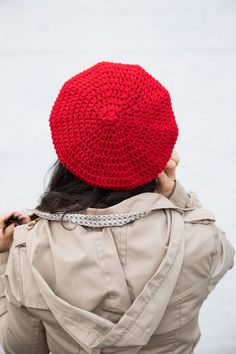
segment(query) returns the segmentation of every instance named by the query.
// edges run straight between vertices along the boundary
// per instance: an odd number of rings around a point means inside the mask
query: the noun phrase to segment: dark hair
[[[156,180],[154,179],[143,185],[131,190],[116,190],[94,187],[86,183],[71,173],[58,159],[55,164],[52,166],[53,172],[46,191],[42,196],[39,204],[37,207],[38,210],[52,213],[61,212],[63,213],[76,212],[83,210],[89,207],[94,208],[105,208],[116,204],[126,199],[141,193],[148,192],[154,192],[156,185]]]

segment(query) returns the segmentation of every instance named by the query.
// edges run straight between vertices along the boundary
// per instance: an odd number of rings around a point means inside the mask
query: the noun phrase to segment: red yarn
[[[91,185],[105,188],[127,190],[135,188],[148,182],[157,176],[165,167],[170,157],[178,135],[178,129],[174,116],[168,91],[155,79],[139,65],[105,62],[101,62],[73,77],[64,84],[53,106],[50,117],[50,125],[54,146],[59,159],[65,167],[78,177]]]

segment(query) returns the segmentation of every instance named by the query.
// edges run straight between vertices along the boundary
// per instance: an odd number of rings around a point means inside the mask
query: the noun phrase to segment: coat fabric
[[[48,353],[57,354],[87,353],[94,354],[108,353],[145,354],[191,354],[200,338],[200,332],[198,323],[199,311],[203,303],[218,282],[233,265],[234,250],[223,231],[215,225],[215,217],[211,212],[203,208],[194,193],[187,193],[178,181],[173,195],[168,199],[156,193],[143,193],[125,200],[111,207],[103,209],[88,208],[77,216],[88,216],[92,221],[101,215],[101,221],[108,215],[126,220],[122,226],[109,225],[83,226],[70,221],[61,222],[41,217],[26,225],[22,225],[15,228],[13,245],[9,253],[0,253],[0,328],[1,342],[6,353],[17,354],[44,354]],[[129,217],[130,213],[137,218],[130,221]]]

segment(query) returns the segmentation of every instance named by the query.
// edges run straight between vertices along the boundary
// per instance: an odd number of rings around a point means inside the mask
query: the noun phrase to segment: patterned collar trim
[[[74,214],[65,214],[61,213],[53,214],[42,212],[36,209],[30,210],[40,218],[53,221],[58,221],[71,222],[82,226],[95,227],[105,227],[118,226],[122,226],[136,220],[141,218],[149,214],[151,210],[147,211],[131,213],[119,214],[96,215]]]

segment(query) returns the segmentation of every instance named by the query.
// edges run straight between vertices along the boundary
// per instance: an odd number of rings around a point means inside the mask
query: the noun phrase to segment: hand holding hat
[[[170,198],[175,188],[176,180],[176,168],[178,165],[180,161],[180,159],[176,151],[173,151],[171,157],[166,166],[165,170],[158,175],[157,180],[156,178],[157,182],[156,192],[168,198]]]
[[[14,228],[18,225],[23,224],[25,224],[31,221],[30,217],[26,214],[23,212],[19,211],[12,211],[14,212],[9,212],[0,216],[0,253],[4,252],[8,252],[10,250],[13,239]]]

